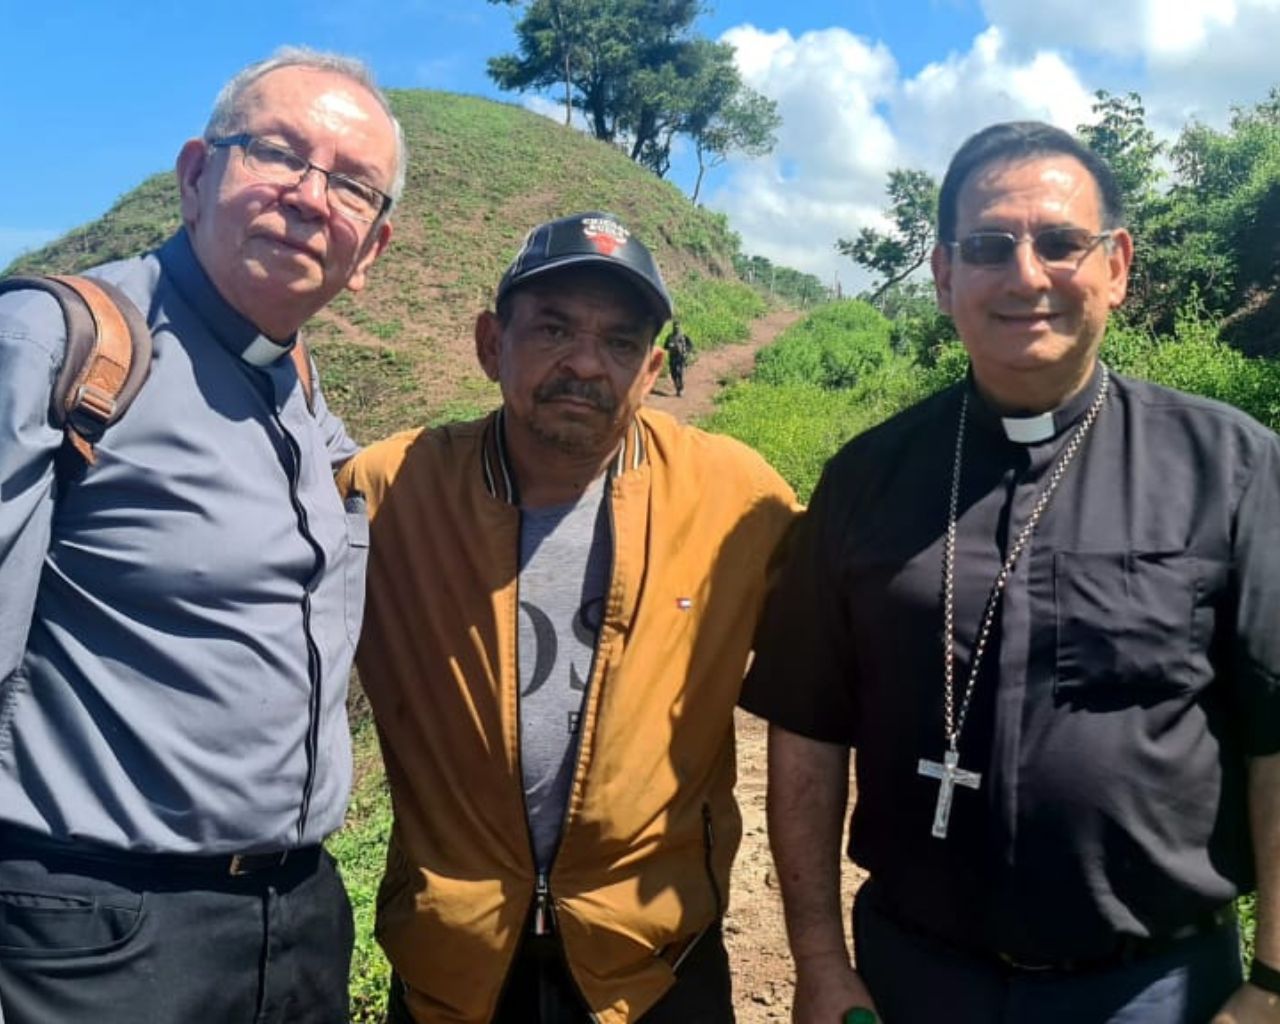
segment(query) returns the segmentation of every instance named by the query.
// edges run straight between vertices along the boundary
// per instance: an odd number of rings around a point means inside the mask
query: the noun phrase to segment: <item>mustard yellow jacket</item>
[[[604,616],[582,717],[579,752],[562,837],[549,878],[549,900],[575,982],[601,1023],[633,1021],[671,986],[678,957],[725,911],[730,869],[742,825],[732,792],[735,776],[732,716],[764,593],[770,556],[797,511],[793,492],[762,458],[738,442],[679,425],[664,413],[641,411],[608,474],[613,560]],[[341,489],[366,495],[372,523],[367,613],[357,662],[380,732],[396,818],[377,910],[377,937],[407,987],[408,1004],[419,1023],[489,1021],[526,924],[537,882],[524,804],[518,735],[517,604],[520,515],[511,471],[503,455],[500,413],[472,423],[397,435],[364,451],[339,475]]]

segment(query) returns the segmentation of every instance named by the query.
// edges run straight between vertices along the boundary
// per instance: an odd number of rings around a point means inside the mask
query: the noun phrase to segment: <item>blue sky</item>
[[[1093,8],[1073,0],[864,0],[860,2],[723,0],[698,22],[703,33],[735,43],[746,81],[778,101],[785,123],[774,156],[721,167],[704,195],[707,205],[726,211],[748,249],[856,286],[853,267],[834,254],[834,240],[878,219],[886,170],[906,164],[940,172],[948,154],[970,131],[1004,116],[1035,116],[1073,127],[1087,112],[1092,89],[1141,90],[1156,128],[1169,135],[1190,116],[1221,123],[1229,104],[1259,100],[1273,81],[1268,39],[1280,38],[1278,0],[1118,0]],[[102,0],[0,0],[0,136],[8,141],[0,168],[0,268],[15,254],[99,215],[148,174],[168,169],[182,141],[199,133],[218,86],[241,66],[289,42],[352,53],[369,61],[385,86],[445,89],[537,104],[533,98],[499,94],[484,74],[485,58],[513,48],[513,11],[481,0],[305,0],[229,1],[199,6],[163,0],[138,0],[128,5]],[[691,186],[689,168],[677,166],[675,181]]]

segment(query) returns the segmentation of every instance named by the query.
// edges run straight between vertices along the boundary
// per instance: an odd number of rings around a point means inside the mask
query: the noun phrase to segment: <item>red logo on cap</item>
[[[614,252],[618,247],[620,243],[617,239],[608,235],[600,234],[595,234],[588,232],[587,236],[598,251],[607,256],[612,256]]]
[[[626,244],[629,234],[626,229],[615,221],[604,218],[585,218],[583,228],[584,235],[601,255],[612,256],[619,246]]]

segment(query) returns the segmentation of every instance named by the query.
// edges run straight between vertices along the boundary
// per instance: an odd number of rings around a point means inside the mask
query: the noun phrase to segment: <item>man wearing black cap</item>
[[[794,495],[762,459],[735,441],[688,428],[642,405],[663,363],[654,340],[673,308],[652,254],[614,216],[588,212],[532,230],[498,288],[494,311],[479,314],[475,332],[478,360],[502,391],[502,407],[481,421],[398,435],[363,452],[339,477],[344,492],[365,494],[373,521],[368,611],[358,667],[378,721],[396,816],[379,904],[378,935],[394,969],[390,1021],[696,1024],[733,1021],[729,968],[720,929],[741,822],[731,791],[735,776],[732,715],[765,587],[767,558],[794,517]]]

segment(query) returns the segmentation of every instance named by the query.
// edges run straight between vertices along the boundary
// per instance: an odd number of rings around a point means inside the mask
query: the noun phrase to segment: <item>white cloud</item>
[[[786,31],[765,33],[749,25],[731,29],[722,38],[736,46],[738,64],[746,83],[776,101],[783,120],[775,152],[764,159],[734,162],[726,182],[709,197],[709,204],[727,213],[746,251],[816,274],[829,284],[837,273],[847,293],[869,284],[867,275],[833,248],[837,239],[854,237],[862,227],[882,227],[887,172],[896,167],[920,167],[940,177],[952,152],[972,131],[998,120],[1035,117],[1072,129],[1090,113],[1090,95],[1063,56],[1041,51],[1019,58],[1010,54],[1000,30],[989,29],[976,38],[968,52],[928,66],[905,81],[887,47],[836,28],[793,37]]]
[[[1018,119],[1042,120],[1071,131],[1090,117],[1092,97],[1070,65],[1057,53],[1042,50],[1021,61],[1009,54],[1002,31],[993,27],[978,35],[968,53],[928,65],[903,86],[891,112],[902,143],[924,168],[941,175],[950,156],[965,138],[982,127],[1000,121]]]
[[[1068,48],[1123,55],[1166,56],[1186,54],[1203,47],[1213,30],[1234,24],[1243,8],[1274,6],[1273,0],[1114,0],[1107,4],[1090,4],[1072,0],[1041,0],[1033,5],[1022,0],[983,0],[982,8],[992,25],[1004,30],[1016,48]]]
[[[1209,25],[1199,46],[1193,50],[1153,53],[1146,65],[1148,84],[1142,91],[1153,120],[1176,131],[1191,115],[1221,126],[1231,105],[1247,105],[1262,99],[1280,77],[1276,69],[1276,46],[1280,36],[1280,0],[1240,0],[1235,17],[1231,21]]]
[[[1115,70],[1117,57],[1127,65],[1126,81],[1118,86],[1104,80],[1094,83],[1113,92],[1138,91],[1142,96],[1151,126],[1163,137],[1172,139],[1192,116],[1221,127],[1232,105],[1247,105],[1261,99],[1277,80],[1275,48],[1280,35],[1280,0],[1115,0],[1110,4],[1083,4],[1075,0],[1043,0],[1035,5],[1019,0],[983,0],[982,10],[1005,39],[1011,53],[1051,47],[1087,61],[1101,56],[1105,61],[1094,61],[1101,75]]]
[[[837,270],[847,286],[854,273],[853,265],[833,251],[836,238],[851,235],[878,216],[886,173],[902,159],[882,106],[892,97],[898,74],[896,62],[885,46],[866,41],[840,28],[793,35],[785,30],[769,33],[747,25],[726,31],[722,38],[736,47],[738,65],[747,84],[776,101],[782,121],[774,154],[758,160],[736,163],[725,184],[709,198],[708,204],[726,212],[748,251],[818,275],[829,283]]]

